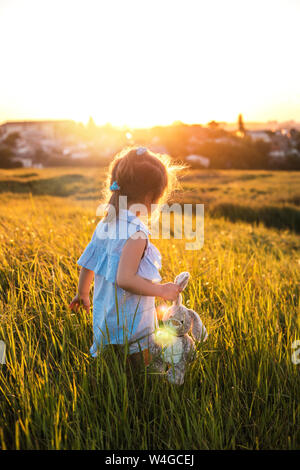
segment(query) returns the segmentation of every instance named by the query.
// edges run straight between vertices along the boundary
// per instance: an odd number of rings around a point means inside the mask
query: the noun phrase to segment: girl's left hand
[[[71,302],[69,306],[70,309],[73,310],[77,311],[80,305],[84,305],[83,306],[87,313],[89,313],[90,307],[90,300],[89,295],[85,296],[86,295],[82,295],[76,294],[76,295]]]

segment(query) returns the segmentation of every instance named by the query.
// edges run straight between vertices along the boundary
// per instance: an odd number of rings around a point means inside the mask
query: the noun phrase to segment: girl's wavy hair
[[[161,199],[161,203],[166,202],[178,185],[177,176],[177,172],[185,167],[183,165],[173,164],[170,155],[155,153],[148,149],[144,149],[142,153],[136,152],[140,147],[126,147],[117,154],[111,163],[109,169],[104,196],[108,207],[104,221],[110,221],[114,219],[115,215],[118,216],[119,210],[119,196],[127,196],[127,201],[134,201],[143,202],[145,197],[149,192],[153,192],[153,200]],[[110,187],[115,182],[117,182],[119,189],[111,191]],[[109,210],[112,206],[115,210]]]

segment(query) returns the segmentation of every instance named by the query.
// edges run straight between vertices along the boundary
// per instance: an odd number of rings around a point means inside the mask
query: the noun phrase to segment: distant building
[[[17,156],[16,157],[12,157],[12,161],[15,162],[20,162],[24,168],[29,168],[33,167],[32,160],[33,159],[25,157]]]
[[[259,141],[259,140],[263,141],[267,143],[271,143],[272,141],[272,139],[270,135],[265,131],[262,131],[258,130],[256,131],[247,131],[247,135],[250,136],[253,141]]]
[[[226,136],[222,137],[216,138],[212,141],[215,143],[219,144],[223,144],[238,145],[239,142],[235,139],[230,136]]]
[[[162,154],[166,154],[168,153],[166,147],[162,145],[157,145],[149,144],[148,147],[150,150],[156,153]]]
[[[278,149],[274,149],[269,152],[269,156],[272,158],[284,158],[285,156],[285,152],[282,150]]]
[[[71,120],[46,120],[44,121],[10,121],[0,125],[0,143],[5,141],[12,134],[18,134],[18,138],[12,147],[14,162],[20,162],[25,167],[34,167],[41,164],[41,158],[52,157],[60,157],[63,142],[66,140],[66,137],[73,133],[76,123]]]
[[[0,125],[0,133],[2,137],[6,138],[10,134],[15,132],[22,133],[32,132],[43,133],[51,137],[56,137],[58,131],[63,131],[69,129],[76,124],[71,120],[38,120],[36,121],[9,121],[4,123]]]
[[[290,151],[291,143],[291,141],[289,137],[289,133],[284,130],[278,130],[272,134],[272,143],[271,148],[269,154],[270,157],[275,158],[282,158],[286,156]]]
[[[186,161],[191,164],[191,166],[203,167],[208,168],[210,165],[210,159],[207,157],[199,155],[189,155],[186,157]]]

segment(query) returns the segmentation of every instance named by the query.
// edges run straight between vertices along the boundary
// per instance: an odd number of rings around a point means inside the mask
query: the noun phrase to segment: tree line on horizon
[[[79,141],[95,143],[89,157],[73,159],[63,154],[53,155],[38,148],[33,152],[32,158],[33,164],[40,163],[44,166],[106,166],[114,155],[126,145],[142,145],[161,153],[167,153],[176,160],[184,161],[188,155],[200,155],[209,158],[211,169],[269,169],[300,170],[300,156],[291,152],[282,157],[275,158],[270,156],[271,144],[262,140],[253,140],[247,132],[241,115],[239,115],[236,131],[232,132],[226,131],[217,121],[212,121],[205,126],[198,124],[186,124],[178,121],[169,126],[157,126],[147,129],[132,129],[129,140],[124,130],[108,125],[99,127],[90,121],[87,127],[75,127],[71,130]],[[22,137],[16,132],[10,134],[0,142],[0,168],[14,168],[23,166],[20,162],[15,161],[15,151],[18,140]],[[103,152],[101,145],[102,138],[107,138],[116,145],[108,155]],[[300,132],[292,128],[294,142],[296,142],[296,148],[300,153]]]

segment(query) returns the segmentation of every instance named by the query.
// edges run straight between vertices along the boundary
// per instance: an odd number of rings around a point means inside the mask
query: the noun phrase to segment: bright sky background
[[[0,0],[0,121],[20,119],[73,119],[86,122],[90,114],[99,125],[108,122],[116,125],[143,126],[171,123],[176,120],[205,123],[212,119],[231,122],[236,121],[238,113],[242,112],[245,120],[255,121],[300,119],[300,65],[299,56],[300,34],[300,0],[76,0]]]

